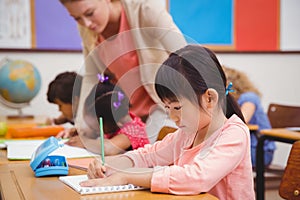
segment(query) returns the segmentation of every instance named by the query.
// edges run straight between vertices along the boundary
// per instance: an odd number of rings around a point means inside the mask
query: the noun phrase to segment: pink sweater
[[[140,118],[133,114],[134,113],[129,112],[130,116],[132,119],[132,121],[125,124],[115,133],[113,134],[104,134],[105,138],[110,139],[115,136],[119,134],[123,134],[127,136],[130,141],[132,149],[136,149],[142,147],[146,146],[145,145],[150,143],[146,132],[145,125]]]
[[[136,150],[128,152],[125,154],[132,159],[136,167],[154,167],[154,171],[151,182],[151,191],[154,192],[168,193],[182,195],[192,195],[207,192],[221,199],[238,199],[255,199],[252,170],[250,155],[250,137],[248,128],[235,114],[217,131],[204,142],[195,147],[190,148],[193,141],[193,135],[187,135],[180,129],[173,133],[166,136],[163,140]]]

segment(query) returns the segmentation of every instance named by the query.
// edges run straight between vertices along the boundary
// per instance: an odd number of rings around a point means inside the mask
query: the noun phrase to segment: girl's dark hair
[[[102,83],[100,82],[93,87],[91,91],[87,97],[85,101],[84,108],[84,114],[89,116],[96,117],[99,123],[99,118],[102,117],[104,121],[103,126],[105,133],[113,133],[120,129],[117,124],[120,120],[122,118],[128,114],[129,110],[129,100],[125,93],[120,88],[109,81],[106,81]]]
[[[188,45],[169,55],[169,57],[162,65],[157,72],[155,82],[155,88],[158,95],[162,101],[168,100],[172,101],[176,101],[181,97],[187,98],[196,105],[201,106],[201,96],[205,93],[208,88],[212,88],[216,90],[219,96],[219,104],[223,109],[223,111],[227,118],[231,117],[232,114],[236,114],[244,121],[245,121],[238,104],[230,94],[226,95],[226,85],[227,81],[223,70],[215,54],[209,49],[199,45]]]
[[[79,97],[80,95],[81,86],[82,80],[82,76],[78,75],[76,72],[67,72],[69,71],[61,73],[60,74],[56,76],[54,80],[49,83],[48,88],[47,95],[47,99],[50,103],[54,103],[55,99],[59,99],[61,101],[65,103],[72,104],[72,97],[75,96]]]

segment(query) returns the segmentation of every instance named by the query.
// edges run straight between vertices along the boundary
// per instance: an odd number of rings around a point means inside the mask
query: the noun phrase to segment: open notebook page
[[[123,185],[114,186],[94,187],[81,187],[79,183],[88,179],[87,175],[74,175],[72,176],[61,176],[60,175],[59,180],[63,182],[79,193],[82,194],[91,194],[102,193],[119,192],[137,190],[141,190],[145,189],[145,188],[137,186],[131,185],[133,184]]]

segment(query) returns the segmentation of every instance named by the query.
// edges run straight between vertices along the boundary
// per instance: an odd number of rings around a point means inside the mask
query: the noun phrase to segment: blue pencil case
[[[63,145],[63,142],[61,145],[59,142],[55,137],[51,136],[39,146],[38,147],[31,157],[30,166],[34,172],[36,177],[49,176],[63,175],[67,175],[69,170],[66,157],[65,156],[57,155],[48,155],[52,152]]]

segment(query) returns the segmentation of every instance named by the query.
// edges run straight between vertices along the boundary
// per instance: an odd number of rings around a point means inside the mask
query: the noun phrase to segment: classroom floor
[[[271,173],[265,172],[265,200],[282,200],[284,199],[280,197],[279,192],[279,188],[281,180],[281,176],[275,175]],[[255,171],[254,173],[254,185],[255,183]]]
[[[278,189],[268,189],[267,191],[266,189],[265,198],[267,200],[282,200],[284,199],[280,197],[278,191]]]
[[[282,178],[278,178],[275,180],[266,180],[265,185],[265,200],[282,200],[284,199],[280,197],[279,192],[279,187],[281,179]]]

